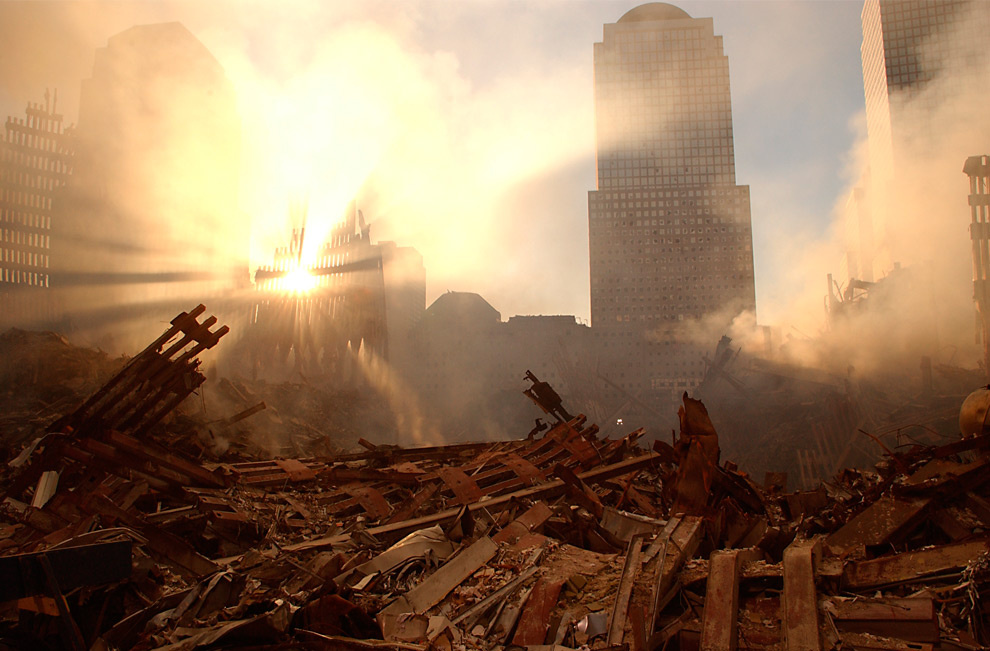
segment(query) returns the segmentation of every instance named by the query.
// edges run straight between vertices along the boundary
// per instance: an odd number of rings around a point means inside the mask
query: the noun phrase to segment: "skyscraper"
[[[861,49],[868,134],[870,178],[867,186],[872,194],[866,212],[871,222],[858,230],[873,230],[867,245],[858,247],[860,277],[871,279],[888,271],[902,255],[888,224],[896,224],[905,207],[900,205],[895,183],[915,184],[919,175],[929,183],[936,183],[931,166],[942,159],[951,162],[940,174],[947,181],[958,173],[956,162],[971,154],[973,141],[985,139],[990,129],[990,119],[986,118],[988,56],[983,42],[990,29],[990,3],[979,0],[865,0],[862,12],[863,39]],[[959,143],[947,138],[948,134],[964,134]]]
[[[715,339],[699,348],[686,342],[687,330],[710,319],[725,324],[741,311],[755,309],[749,186],[736,186],[728,64],[720,37],[714,34],[712,18],[694,18],[673,5],[652,2],[632,9],[613,24],[605,24],[603,41],[594,48],[597,143],[597,190],[589,192],[591,312],[593,330],[597,333],[606,377],[618,390],[663,406],[696,384],[704,372],[702,350],[709,350]]]
[[[907,133],[925,138],[937,136],[937,127],[930,122],[935,116],[933,110],[945,97],[920,92],[937,78],[947,83],[940,90],[961,93],[967,71],[985,75],[984,60],[979,56],[983,37],[990,26],[990,3],[968,0],[866,0],[862,13],[863,39],[861,48],[872,173],[876,178],[887,178],[895,173],[898,149]]]
[[[241,129],[234,90],[223,69],[204,45],[179,22],[135,26],[109,38],[106,47],[96,50],[92,77],[82,82],[78,125],[74,136],[75,158],[74,171],[53,238],[53,287],[66,296],[74,327],[82,327],[88,317],[95,324],[106,312],[116,324],[122,313],[144,305],[156,312],[208,298],[236,284],[234,268],[246,286],[249,229],[238,209]]]

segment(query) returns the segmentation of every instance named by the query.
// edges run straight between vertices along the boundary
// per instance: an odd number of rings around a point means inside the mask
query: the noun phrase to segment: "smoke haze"
[[[250,231],[249,251],[225,251],[225,260],[247,260],[250,269],[269,262],[274,248],[285,244],[295,218],[290,203],[308,201],[307,241],[314,249],[354,196],[372,225],[374,238],[414,246],[424,255],[428,281],[427,302],[449,289],[479,292],[503,313],[588,313],[586,192],[594,188],[594,128],[591,44],[601,39],[601,24],[616,20],[636,3],[366,3],[359,8],[333,3],[295,2],[290,9],[265,3],[5,3],[0,6],[0,35],[10,55],[0,62],[0,109],[19,116],[26,101],[39,101],[46,87],[58,87],[60,109],[71,123],[79,118],[79,82],[92,76],[94,50],[133,25],[180,20],[217,59],[234,89],[242,127],[239,204],[229,209],[238,231]],[[779,325],[786,338],[818,334],[823,328],[826,271],[842,279],[848,188],[860,185],[865,159],[861,72],[858,68],[859,8],[858,3],[684,3],[693,16],[715,16],[715,32],[724,36],[732,81],[737,183],[751,185],[759,321]],[[939,124],[960,125],[942,139],[939,152],[907,156],[920,164],[899,170],[896,226],[877,239],[890,252],[875,277],[890,272],[895,261],[908,268],[923,265],[936,299],[918,294],[895,310],[939,314],[938,341],[945,351],[972,347],[972,314],[963,159],[988,149],[986,133],[975,131],[969,116],[983,98],[969,97],[939,109]],[[173,228],[181,233],[194,227],[196,217],[178,215]],[[940,97],[945,76],[925,92]]]
[[[251,224],[250,266],[270,262],[271,250],[289,237],[289,202],[308,200],[314,247],[320,227],[337,219],[349,198],[356,196],[377,237],[415,246],[424,254],[428,271],[428,302],[447,289],[479,291],[504,313],[588,313],[586,192],[594,187],[591,44],[601,38],[602,23],[613,22],[636,3],[364,3],[358,8],[340,3],[296,2],[288,8],[267,3],[89,2],[85,3],[5,3],[1,6],[4,43],[19,56],[0,62],[0,105],[7,114],[19,115],[25,102],[39,100],[45,86],[58,86],[61,108],[71,122],[77,118],[79,81],[92,75],[92,51],[131,25],[180,20],[217,58],[234,86],[244,130],[240,225]],[[759,95],[794,82],[790,72],[748,67],[770,57],[813,66],[824,55],[813,47],[786,58],[766,51],[771,39],[745,37],[765,28],[777,32],[784,21],[796,32],[805,24],[818,24],[822,43],[833,41],[849,8],[810,4],[684,3],[683,7],[695,16],[714,15],[717,33],[725,34],[733,81],[739,183],[755,183],[743,143],[767,104]],[[774,285],[776,274],[766,275],[757,243],[758,292]],[[759,197],[754,189],[754,225],[761,236]],[[786,108],[799,113],[798,101],[790,99]],[[531,280],[534,266],[542,270],[537,284]]]
[[[892,178],[881,169],[871,175],[870,162],[879,160],[867,139],[865,113],[860,113],[849,124],[858,139],[846,156],[847,190],[836,199],[832,224],[822,237],[796,240],[786,231],[768,250],[787,268],[785,293],[792,298],[777,315],[761,314],[761,321],[780,324],[797,342],[783,351],[795,361],[842,373],[848,365],[865,374],[916,374],[920,355],[932,356],[935,362],[974,367],[979,356],[975,340],[969,233],[968,182],[961,170],[966,157],[990,151],[990,123],[980,109],[989,100],[986,81],[989,60],[983,52],[963,50],[951,59],[935,44],[925,41],[917,52],[926,70],[939,71],[922,89],[898,90],[891,94],[894,135],[891,145],[896,160]],[[822,323],[826,296],[825,269],[835,275],[833,290],[840,300],[849,287],[848,277],[884,282],[871,292],[870,306],[863,310],[848,301],[827,332]],[[800,340],[803,334],[824,336],[820,346],[809,346]],[[944,41],[970,43],[962,34],[942,34]],[[960,26],[987,19],[976,15],[960,19]],[[864,193],[859,203],[850,197],[856,189]]]

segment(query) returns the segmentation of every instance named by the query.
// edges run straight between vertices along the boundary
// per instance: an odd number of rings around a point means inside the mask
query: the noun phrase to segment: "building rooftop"
[[[173,65],[187,63],[194,59],[200,63],[207,63],[220,74],[224,74],[223,68],[209,49],[191,32],[181,22],[174,21],[162,23],[135,25],[108,38],[107,47],[113,50],[127,52],[131,56],[140,51],[142,58],[158,61],[168,61]],[[179,61],[175,60],[178,52],[184,52]]]
[[[620,23],[676,20],[692,18],[688,13],[678,7],[667,3],[656,2],[638,6],[627,12],[619,19]]]
[[[448,291],[437,298],[427,309],[425,315],[427,319],[450,323],[499,323],[501,319],[500,313],[481,296],[477,293]]]

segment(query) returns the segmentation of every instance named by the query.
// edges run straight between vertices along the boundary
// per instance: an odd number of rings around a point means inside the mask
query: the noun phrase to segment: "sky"
[[[348,200],[356,196],[377,240],[393,240],[421,251],[427,271],[427,304],[447,290],[479,292],[506,318],[516,314],[573,314],[586,323],[589,318],[587,192],[595,187],[593,44],[602,39],[602,27],[641,3],[612,0],[372,0],[368,2],[149,2],[0,2],[0,116],[22,116],[27,101],[41,101],[46,88],[57,88],[67,122],[76,121],[80,81],[91,75],[94,52],[111,36],[135,24],[180,21],[215,55],[235,87],[244,130],[241,203],[231,215],[251,226],[251,267],[269,262],[274,246],[285,245],[290,233],[289,203],[309,201],[308,239],[337,220]],[[676,2],[693,17],[712,17],[729,60],[738,183],[751,189],[758,320],[769,325],[785,320],[797,294],[815,295],[814,274],[797,274],[806,244],[834,240],[835,213],[855,179],[856,153],[864,132],[860,13],[862,2],[842,0]],[[823,257],[819,293],[826,294],[825,274],[839,271],[839,260]]]

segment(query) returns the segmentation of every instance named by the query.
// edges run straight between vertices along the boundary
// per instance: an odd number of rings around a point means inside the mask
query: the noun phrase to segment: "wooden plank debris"
[[[677,521],[676,525],[670,532],[658,553],[657,577],[652,594],[652,604],[647,622],[649,630],[655,630],[660,613],[673,596],[678,574],[686,562],[693,557],[700,544],[703,531],[703,519],[699,516],[685,516]]]
[[[840,551],[845,550],[857,545],[880,545],[897,541],[921,521],[925,510],[930,504],[931,499],[901,499],[890,496],[883,496],[826,539],[826,545]]]
[[[511,522],[494,536],[493,540],[498,543],[513,543],[526,534],[534,532],[545,524],[553,515],[553,511],[543,502],[537,502],[519,517]]]
[[[494,513],[524,499],[546,499],[555,497],[564,493],[566,484],[561,480],[555,480],[544,484],[468,505],[471,512],[485,510]],[[449,520],[459,513],[459,508],[450,508],[430,515],[368,528],[367,533],[376,536],[385,536],[400,535]],[[606,466],[602,466],[577,474],[586,484],[624,474],[632,470],[647,467],[653,462],[653,455],[645,454],[627,459]],[[346,535],[334,535],[285,546],[285,551],[301,551],[340,544],[348,540]]]
[[[422,614],[441,601],[446,595],[480,567],[489,561],[498,550],[498,545],[487,537],[482,537],[449,561],[436,572],[405,595],[398,599],[381,612],[386,615],[398,615],[409,612]]]
[[[534,565],[521,573],[520,575],[483,599],[467,610],[456,618],[453,623],[456,624],[466,620],[471,621],[472,618],[484,613],[488,609],[492,607],[495,603],[509,596],[514,592],[537,572],[539,568]]]
[[[830,615],[840,632],[862,633],[917,643],[938,644],[940,637],[935,601],[930,597],[890,598],[881,599],[832,597],[826,600],[825,609]]]

